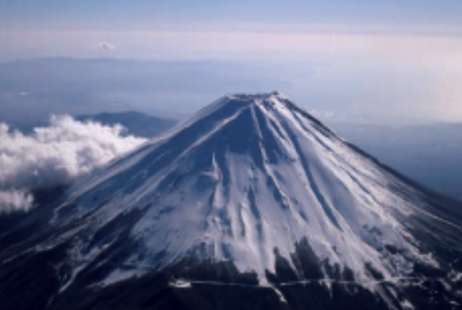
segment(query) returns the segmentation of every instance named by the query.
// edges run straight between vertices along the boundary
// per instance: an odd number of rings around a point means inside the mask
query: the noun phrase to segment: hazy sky
[[[341,113],[338,102],[344,98],[345,109],[372,112],[376,110],[392,119],[402,118],[453,121],[462,121],[462,0],[389,0],[385,1],[359,0],[334,0],[312,1],[281,0],[149,1],[145,0],[131,1],[114,0],[102,1],[25,0],[19,1],[0,0],[0,63],[23,58],[39,58],[59,56],[81,58],[125,58],[163,60],[189,60],[206,59],[287,65],[295,95],[304,100],[319,100],[317,89],[330,90],[335,104],[330,105],[323,96],[322,107],[313,102],[313,109],[329,114]],[[294,66],[300,69],[294,72]]]
[[[21,27],[28,27],[43,26],[79,28],[87,26],[90,28],[97,27],[135,28],[139,27],[160,25],[164,23],[176,24],[217,22],[238,23],[295,23],[299,24],[324,23],[398,23],[403,24],[426,23],[437,23],[447,25],[456,25],[461,23],[460,16],[462,5],[459,0],[389,0],[385,1],[363,0],[334,0],[312,1],[290,0],[281,1],[271,0],[202,0],[198,1],[180,0],[159,1],[143,0],[132,1],[120,0],[102,0],[98,1],[86,0],[74,1],[52,0],[24,0],[20,1],[2,0],[2,9],[0,14],[3,25],[13,25]]]

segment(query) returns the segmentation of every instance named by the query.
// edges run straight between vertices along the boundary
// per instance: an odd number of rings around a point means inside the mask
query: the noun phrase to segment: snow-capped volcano
[[[226,96],[198,112],[193,118],[87,178],[80,180],[67,193],[64,202],[55,208],[46,228],[27,242],[3,252],[2,258],[5,266],[18,257],[37,257],[53,251],[61,252],[53,262],[59,276],[53,296],[72,291],[79,286],[106,288],[168,270],[177,277],[206,283],[210,277],[195,272],[192,280],[188,269],[225,263],[233,270],[224,273],[255,274],[255,286],[315,282],[323,287],[331,287],[333,283],[352,283],[383,300],[387,307],[398,309],[417,305],[402,292],[416,279],[436,281],[440,279],[448,286],[446,303],[454,305],[461,300],[452,283],[459,281],[461,246],[461,212],[446,201],[405,179],[345,141],[280,94],[276,92],[267,94]],[[217,269],[212,280],[225,284],[230,278]],[[184,267],[187,260],[195,263]],[[283,303],[291,303],[281,295]]]

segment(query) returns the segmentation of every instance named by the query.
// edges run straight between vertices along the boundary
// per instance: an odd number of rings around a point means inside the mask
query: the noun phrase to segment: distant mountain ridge
[[[123,126],[126,130],[123,134],[129,134],[141,137],[151,138],[171,128],[179,122],[177,120],[153,116],[137,111],[123,111],[119,112],[105,112],[94,114],[72,116],[79,121],[94,121],[106,125],[112,126],[118,124]],[[34,128],[39,127],[46,127],[48,124],[48,120],[42,120],[29,121],[17,122],[19,121],[7,123],[12,129],[17,129],[25,134],[29,134],[33,132]]]
[[[136,136],[150,138],[155,136],[169,129],[178,123],[176,120],[151,116],[137,111],[126,111],[124,112],[114,112],[110,113],[106,112],[93,115],[86,115],[76,116],[76,119],[80,121],[86,121],[90,120],[98,122],[104,125],[112,125],[119,124],[125,127],[127,131],[127,134],[131,134]]]

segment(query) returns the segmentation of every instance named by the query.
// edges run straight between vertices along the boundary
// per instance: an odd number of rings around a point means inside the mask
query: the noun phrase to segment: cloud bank
[[[94,169],[102,166],[114,158],[130,151],[144,143],[146,139],[123,135],[124,128],[119,125],[107,126],[94,122],[80,122],[67,115],[51,117],[48,127],[36,127],[31,135],[25,135],[18,131],[13,131],[5,124],[0,124],[0,213],[16,211],[26,211],[33,207],[33,198],[30,191],[39,188],[44,188],[67,184],[77,177],[88,173]]]

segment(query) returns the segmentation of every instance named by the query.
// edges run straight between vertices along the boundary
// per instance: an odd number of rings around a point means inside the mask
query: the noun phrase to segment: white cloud
[[[309,110],[310,115],[311,114],[315,117],[322,119],[327,119],[332,118],[335,116],[335,112],[331,110],[322,110],[313,109]]]
[[[99,49],[103,51],[110,51],[115,49],[115,46],[113,44],[106,42],[100,42],[98,45]]]
[[[0,190],[0,213],[7,213],[17,211],[27,211],[31,208],[33,203],[33,199],[32,195],[28,193],[23,190]]]
[[[15,210],[28,210],[32,204],[32,197],[29,193],[32,189],[50,187],[69,183],[76,177],[86,174],[96,168],[104,165],[114,158],[132,150],[147,140],[132,136],[123,136],[123,127],[119,125],[112,126],[106,126],[93,122],[79,122],[68,116],[62,116],[53,116],[48,127],[35,128],[31,135],[25,135],[18,131],[11,131],[6,124],[0,124],[0,212],[7,212]]]

